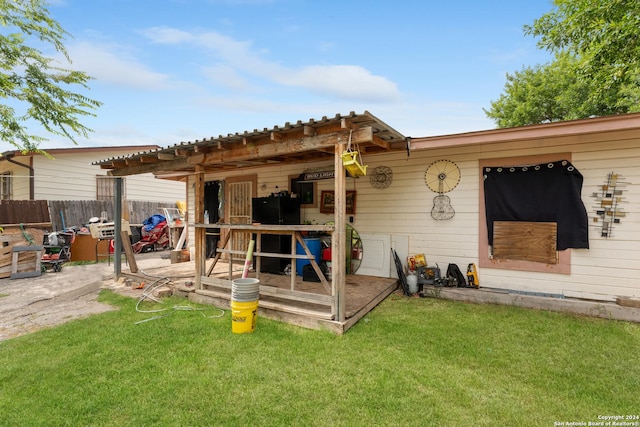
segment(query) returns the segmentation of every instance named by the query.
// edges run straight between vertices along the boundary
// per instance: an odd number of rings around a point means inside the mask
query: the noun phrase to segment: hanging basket
[[[343,165],[347,171],[352,177],[361,176],[366,176],[366,172],[367,166],[359,163],[357,159],[358,151],[344,151],[342,154]]]

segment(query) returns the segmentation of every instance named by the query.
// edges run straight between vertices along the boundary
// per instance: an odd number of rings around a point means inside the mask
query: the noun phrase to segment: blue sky
[[[290,122],[367,110],[406,136],[418,137],[490,129],[496,126],[483,112],[504,90],[505,74],[548,61],[551,55],[538,49],[533,38],[524,35],[522,28],[553,8],[550,0],[452,0],[446,1],[306,0],[49,0],[51,15],[73,36],[65,42],[74,64],[65,66],[83,70],[95,78],[85,94],[104,103],[95,117],[83,121],[94,131],[88,140],[80,139],[80,146],[100,146],[156,144],[164,147],[184,141],[272,127]],[[43,148],[73,147],[71,143],[52,136]],[[14,148],[0,142],[0,151]]]

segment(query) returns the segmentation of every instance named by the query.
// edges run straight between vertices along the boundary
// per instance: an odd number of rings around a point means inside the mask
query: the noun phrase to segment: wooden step
[[[285,312],[302,316],[306,316],[316,318],[330,320],[334,317],[327,309],[320,309],[305,307],[300,307],[280,301],[276,301],[269,299],[260,299],[258,305],[262,308]],[[215,290],[195,290],[196,294],[216,299],[230,300],[230,294],[223,291]]]

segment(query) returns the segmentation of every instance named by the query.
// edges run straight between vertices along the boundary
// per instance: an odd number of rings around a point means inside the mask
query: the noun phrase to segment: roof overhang
[[[168,179],[178,179],[194,173],[197,166],[205,171],[221,171],[281,164],[300,163],[333,159],[336,144],[351,144],[364,154],[407,150],[407,138],[365,110],[363,114],[336,115],[332,118],[323,117],[319,120],[299,121],[294,124],[287,122],[284,126],[207,138],[190,142],[182,142],[173,146],[98,161],[93,163],[108,171],[111,176],[122,176],[149,173],[153,173],[158,177]]]
[[[66,148],[58,148],[42,149],[39,151],[34,151],[12,150],[0,153],[0,160],[4,157],[24,157],[47,154],[52,156],[66,154],[95,153],[114,151],[143,151],[161,148],[156,145],[144,145],[142,146],[110,146],[90,147],[82,146]]]
[[[640,113],[600,117],[569,121],[509,128],[497,129],[482,131],[429,137],[411,138],[411,150],[418,150],[489,144],[519,141],[547,139],[570,136],[633,130],[640,130]]]

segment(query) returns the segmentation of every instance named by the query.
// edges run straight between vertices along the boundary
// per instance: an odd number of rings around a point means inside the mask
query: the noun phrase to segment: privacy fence
[[[40,200],[0,200],[0,226],[27,224],[41,224],[45,226],[49,223],[51,230],[57,231],[76,226],[81,227],[94,217],[100,218],[105,212],[108,221],[113,221],[114,216],[114,202],[107,200],[52,201]],[[175,208],[176,204],[157,202],[128,200],[123,202],[123,217],[128,217],[130,224],[140,224],[146,219],[155,214],[163,214],[163,208]]]

